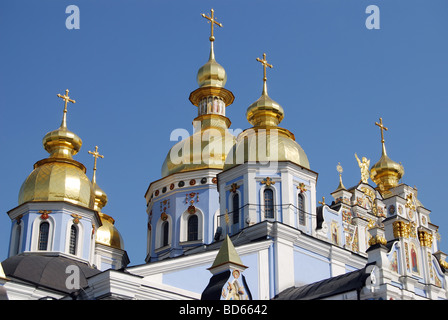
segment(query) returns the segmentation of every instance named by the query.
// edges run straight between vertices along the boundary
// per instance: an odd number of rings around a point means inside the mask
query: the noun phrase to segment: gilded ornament
[[[211,33],[210,38],[209,38],[212,43],[215,39],[214,34],[214,26],[216,25],[220,27],[222,27],[222,24],[216,21],[214,17],[214,11],[215,10],[211,9],[211,13],[210,17],[206,15],[203,13],[200,15],[205,18],[206,18],[211,25]]]
[[[441,259],[440,258],[439,263],[444,269],[448,269],[448,262],[444,261],[446,260]]]
[[[241,187],[236,184],[237,183],[232,183],[231,187],[231,191],[232,193],[236,193],[236,190],[240,188]]]
[[[274,185],[275,183],[275,181],[271,180],[271,178],[270,177],[266,177],[261,183],[261,184],[265,184],[267,186]]]
[[[408,208],[410,208],[408,209],[414,211],[416,210],[414,194],[413,193],[409,193],[406,198],[406,202],[405,207]]]
[[[345,186],[343,184],[342,179],[342,175],[343,169],[339,162],[337,166],[336,167],[336,168],[339,174],[339,184],[336,190],[337,191],[342,190],[346,190]]]
[[[395,221],[393,224],[393,229],[394,237],[399,238],[408,238],[410,233],[410,228],[408,224],[406,222],[402,221]]]
[[[190,205],[187,210],[189,214],[193,214],[196,213],[196,209],[194,205]]]
[[[94,152],[90,151],[87,152],[92,155],[93,155],[94,159],[93,175],[92,182],[92,183],[96,183],[96,177],[97,163],[97,159],[100,158],[104,159],[104,156],[99,154],[98,150],[98,146],[95,146],[95,150]]]
[[[325,201],[325,197],[322,197],[322,201],[317,202],[323,206],[327,205],[326,204]]]
[[[63,119],[61,124],[61,128],[65,128],[67,127],[66,122],[67,107],[68,103],[69,102],[74,104],[76,101],[72,99],[68,96],[69,91],[70,90],[66,89],[65,95],[57,94],[58,97],[63,99],[65,103],[64,106],[63,115]]]
[[[369,172],[370,160],[365,157],[362,157],[362,160],[359,159],[356,153],[355,152],[355,157],[361,170],[361,182],[367,184],[368,182],[369,176]]]
[[[297,187],[297,189],[299,189],[301,193],[306,192],[307,190],[304,183],[301,182]]]
[[[419,230],[421,231],[418,231],[418,235],[420,243],[421,246],[430,248],[432,246],[433,238],[432,234],[430,234],[427,232],[423,230]]]
[[[39,210],[38,213],[42,213],[41,214],[40,218],[44,220],[48,219],[50,213],[52,213],[52,211],[50,210]]]
[[[382,118],[380,118],[380,122],[375,122],[375,125],[379,126],[381,131],[382,154],[380,159],[370,170],[370,178],[376,183],[379,190],[384,194],[388,194],[390,189],[397,186],[400,180],[404,173],[404,169],[402,165],[397,163],[390,159],[387,155],[386,149],[384,141],[384,130],[389,130],[382,124]]]
[[[76,214],[72,214],[71,216],[73,217],[73,222],[74,224],[78,224],[80,220],[82,217]]]
[[[164,212],[163,213],[162,211],[161,216],[162,221],[166,221],[168,219],[168,215]]]
[[[375,236],[370,238],[369,242],[368,242],[370,246],[372,246],[378,244],[386,245],[387,244],[387,240],[382,236],[378,235]]]

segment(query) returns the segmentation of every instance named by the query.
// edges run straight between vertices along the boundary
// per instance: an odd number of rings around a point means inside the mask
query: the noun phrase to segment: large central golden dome
[[[231,122],[225,115],[225,108],[234,102],[234,96],[232,92],[224,88],[227,78],[224,68],[215,60],[214,47],[214,37],[210,37],[211,42],[209,59],[203,66],[199,68],[197,75],[197,82],[199,87],[190,94],[189,99],[192,104],[198,108],[198,116],[194,119],[195,131],[191,136],[177,143],[171,148],[166,157],[162,166],[162,178],[178,172],[183,172],[194,171],[204,169],[217,169],[222,170],[224,167],[226,156],[234,145],[236,138],[228,130]]]

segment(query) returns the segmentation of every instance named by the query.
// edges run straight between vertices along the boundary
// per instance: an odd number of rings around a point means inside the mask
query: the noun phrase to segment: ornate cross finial
[[[325,197],[322,197],[322,201],[317,202],[323,206],[327,205],[326,204],[325,201]]]
[[[57,94],[58,97],[63,99],[65,102],[63,114],[63,119],[61,125],[62,128],[66,128],[66,118],[67,108],[68,102],[75,103],[76,103],[76,101],[72,99],[68,96],[69,91],[70,90],[66,89],[65,95]]]
[[[216,21],[214,17],[214,11],[215,10],[211,9],[211,15],[210,17],[202,13],[201,15],[209,21],[211,25],[211,34],[210,38],[209,38],[212,43],[215,39],[214,34],[214,26],[215,24],[220,27],[222,27],[222,24]]]
[[[267,54],[263,53],[263,59],[257,58],[255,59],[263,65],[263,90],[262,94],[265,95],[267,95],[267,82],[266,67],[273,68],[273,65],[268,63],[266,59],[266,55]]]
[[[98,146],[95,146],[95,150],[94,152],[90,151],[88,151],[88,153],[93,155],[94,159],[94,163],[93,174],[92,183],[96,183],[96,177],[97,163],[97,159],[100,158],[104,158],[104,156],[99,154],[98,151]]]
[[[263,71],[264,69],[263,76],[264,74],[263,79],[265,81],[267,81],[266,68],[266,67],[273,68],[273,65],[268,63],[266,59],[266,55],[267,54],[263,53],[263,59],[257,58],[255,59],[263,65]]]
[[[383,143],[385,142],[384,137],[384,130],[388,131],[388,128],[384,127],[382,120],[382,118],[379,118],[380,122],[375,122],[375,126],[376,124],[379,128],[380,126],[381,134],[381,142]]]

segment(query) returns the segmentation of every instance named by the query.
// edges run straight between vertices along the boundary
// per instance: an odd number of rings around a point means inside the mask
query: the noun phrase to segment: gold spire
[[[263,59],[261,59],[257,57],[256,60],[260,62],[263,66],[263,90],[262,94],[265,95],[267,95],[267,80],[266,67],[273,68],[273,65],[268,63],[266,59],[266,53],[263,53]]]
[[[88,151],[89,154],[93,155],[94,159],[93,175],[92,180],[93,189],[94,195],[94,209],[100,212],[102,208],[106,205],[108,200],[107,195],[98,185],[96,182],[97,158],[104,158],[104,156],[99,154],[98,150],[98,146],[95,146],[95,150],[93,153],[92,151]]]
[[[70,90],[66,89],[65,95],[57,94],[58,97],[64,100],[64,105],[63,116],[61,124],[59,128],[48,133],[44,136],[43,141],[44,148],[50,153],[50,158],[59,158],[72,159],[72,156],[79,152],[82,145],[82,140],[75,134],[67,129],[67,110],[68,102],[75,103],[76,101],[72,99],[68,96],[69,91]]]
[[[75,103],[76,103],[76,101],[72,99],[68,96],[69,91],[67,88],[66,91],[65,95],[57,94],[58,97],[62,98],[65,102],[63,113],[63,117],[61,125],[61,128],[65,128],[67,127],[66,123],[66,119],[67,109],[68,102]]]
[[[340,162],[338,162],[338,166],[337,164],[336,168],[339,174],[339,184],[336,190],[337,191],[342,190],[346,190],[345,186],[343,184],[342,179],[342,175],[343,169],[341,165],[340,166]]]
[[[376,125],[380,128],[381,134],[382,152],[385,155],[387,155],[385,145],[384,134],[384,130],[387,131],[388,131],[388,128],[383,125],[382,119],[380,116],[379,120],[379,124],[378,122],[375,122],[375,126]]]
[[[92,179],[92,183],[96,183],[96,177],[97,163],[97,159],[100,158],[104,159],[104,156],[99,154],[98,151],[98,146],[95,146],[95,150],[94,152],[90,151],[88,151],[88,153],[93,155],[94,159],[93,175]]]
[[[399,181],[404,173],[404,169],[402,165],[392,160],[387,156],[384,137],[384,130],[387,131],[388,129],[383,125],[382,118],[379,118],[379,123],[375,121],[375,125],[379,127],[381,132],[382,154],[380,159],[370,170],[370,176],[373,182],[374,181],[381,192],[388,192],[392,188],[398,186]]]
[[[223,242],[217,255],[212,265],[208,270],[211,270],[224,265],[229,264],[239,266],[237,267],[247,268],[242,262],[233,244],[228,235],[227,235]]]
[[[224,68],[220,64],[216,62],[215,58],[214,49],[214,26],[216,25],[222,28],[222,24],[216,21],[214,15],[214,11],[212,8],[210,17],[204,14],[200,14],[205,18],[206,18],[211,25],[211,34],[209,38],[211,43],[209,59],[207,63],[201,67],[198,71],[197,78],[198,83],[200,87],[224,87],[227,80],[227,76]],[[234,101],[233,100],[229,104]]]
[[[276,127],[282,120],[284,116],[284,112],[282,107],[276,102],[269,97],[267,91],[267,82],[266,67],[273,68],[273,65],[268,63],[266,59],[266,53],[263,53],[263,59],[257,58],[255,59],[262,64],[263,68],[263,88],[261,97],[248,107],[246,114],[247,120],[255,127]]]

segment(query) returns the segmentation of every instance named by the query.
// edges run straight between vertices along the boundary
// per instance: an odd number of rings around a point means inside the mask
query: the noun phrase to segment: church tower
[[[221,214],[220,225],[226,228],[226,233],[235,234],[244,228],[266,220],[273,222],[278,221],[313,235],[315,228],[315,195],[317,174],[310,169],[308,158],[301,146],[296,142],[294,134],[288,130],[279,126],[284,116],[284,111],[281,105],[268,96],[266,69],[274,67],[266,61],[266,54],[262,54],[264,59],[256,58],[263,65],[263,84],[261,97],[249,106],[246,113],[247,120],[253,126],[241,133],[238,137],[235,145],[227,157],[224,171],[218,175],[220,198],[221,212],[227,214]]]
[[[193,121],[194,133],[190,136],[177,143],[170,149],[162,166],[162,179],[152,182],[149,186],[145,196],[147,204],[148,222],[147,253],[146,262],[154,261],[179,255],[189,248],[213,241],[219,213],[219,205],[216,176],[223,168],[227,154],[235,143],[235,137],[227,131],[231,123],[225,114],[225,109],[235,100],[232,92],[224,88],[227,80],[226,70],[216,61],[214,49],[214,26],[223,26],[215,19],[213,8],[210,16],[201,14],[211,24],[210,52],[208,61],[198,70],[197,79],[199,87],[190,94],[189,100],[197,109],[197,116]]]
[[[43,147],[50,155],[34,164],[34,169],[22,185],[19,193],[18,206],[8,212],[12,223],[9,256],[33,254],[44,255],[60,255],[89,264],[94,264],[94,232],[101,224],[100,217],[94,209],[94,194],[91,182],[86,175],[86,169],[84,165],[72,158],[81,150],[82,140],[67,128],[67,104],[76,102],[68,96],[69,90],[67,89],[65,95],[57,95],[64,100],[63,120],[59,128],[46,134],[43,139]]]

